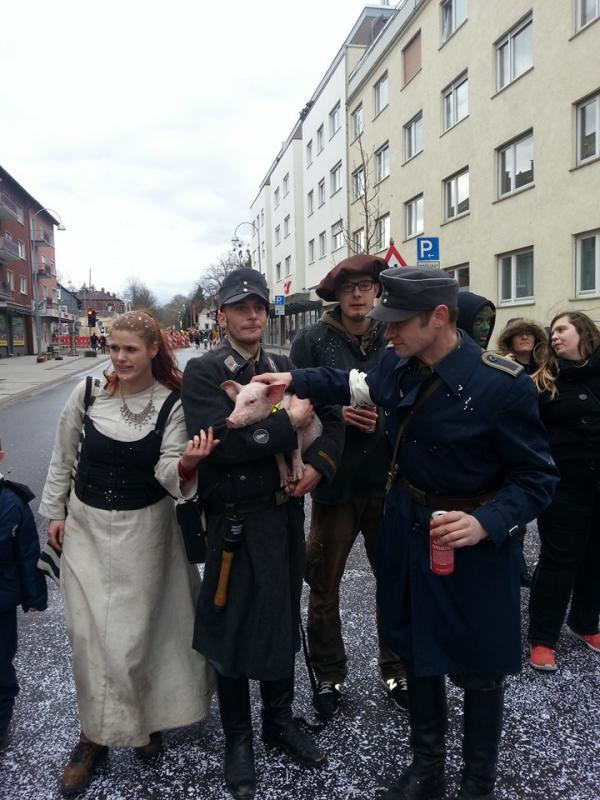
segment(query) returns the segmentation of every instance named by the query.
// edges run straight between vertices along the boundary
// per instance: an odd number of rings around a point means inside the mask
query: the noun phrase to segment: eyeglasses
[[[359,288],[359,291],[364,292],[368,291],[373,288],[374,284],[374,280],[366,279],[368,280],[354,281],[350,281],[342,283],[338,287],[341,292],[346,294],[354,292],[355,288]]]

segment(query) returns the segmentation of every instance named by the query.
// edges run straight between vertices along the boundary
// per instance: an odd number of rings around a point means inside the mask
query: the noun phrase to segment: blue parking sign
[[[430,261],[439,262],[439,237],[417,237],[417,261]]]

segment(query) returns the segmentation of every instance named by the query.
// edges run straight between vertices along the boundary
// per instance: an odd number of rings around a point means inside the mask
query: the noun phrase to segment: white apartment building
[[[441,266],[454,274],[464,286],[491,299],[498,308],[497,332],[510,317],[527,316],[546,323],[558,310],[578,308],[600,319],[600,0],[515,0],[494,4],[473,0],[406,0],[348,77],[347,125],[350,133],[348,182],[350,186],[349,226],[358,246],[365,226],[361,193],[359,141],[369,159],[367,183],[375,197],[368,224],[374,233],[370,251],[383,255],[391,237],[409,265],[417,261],[416,238],[423,236],[439,237]]]
[[[271,215],[270,184],[264,182],[250,208],[250,221],[252,225],[251,244],[250,248],[253,268],[258,270],[270,280],[268,273],[268,268],[271,249]]]

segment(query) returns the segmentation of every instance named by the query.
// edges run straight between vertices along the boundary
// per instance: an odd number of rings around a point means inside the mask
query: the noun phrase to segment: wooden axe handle
[[[221,565],[217,587],[214,598],[214,604],[216,608],[221,609],[225,607],[227,600],[227,592],[234,552],[230,551],[223,551],[222,554]]]

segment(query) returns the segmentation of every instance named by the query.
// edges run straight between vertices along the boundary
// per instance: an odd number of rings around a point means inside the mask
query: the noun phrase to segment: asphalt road
[[[360,544],[353,550],[343,582],[343,624],[351,671],[344,689],[344,706],[334,721],[318,735],[319,745],[329,754],[328,766],[316,772],[300,768],[282,756],[266,753],[258,736],[256,743],[259,800],[340,800],[375,797],[377,787],[395,779],[409,760],[407,718],[390,705],[378,682],[373,615],[374,582],[368,568],[364,550]],[[558,647],[559,673],[541,676],[528,668],[508,680],[505,729],[499,767],[498,800],[599,800],[598,775],[600,748],[600,657],[564,634]],[[19,615],[20,645],[16,663],[21,685],[7,749],[0,756],[0,800],[39,800],[58,797],[58,781],[65,761],[78,736],[77,711],[60,595],[52,585],[47,613]],[[215,701],[210,714],[204,723],[165,734],[165,750],[153,766],[143,765],[129,749],[115,749],[84,796],[88,800],[221,800],[229,797],[222,783],[223,740]],[[2,471],[29,484],[39,498],[50,456],[57,418],[77,378],[0,410],[0,434],[7,456]],[[448,766],[448,798],[452,797],[460,767],[459,731],[461,722],[460,692],[449,685],[450,719]],[[307,672],[298,655],[296,712],[313,721]],[[539,543],[534,524],[527,538],[527,556],[531,565]],[[255,730],[259,731],[259,704],[254,694]],[[527,590],[523,596],[523,620],[526,621]],[[181,360],[197,355],[192,351],[184,351]],[[43,520],[39,520],[41,538],[45,538]]]

